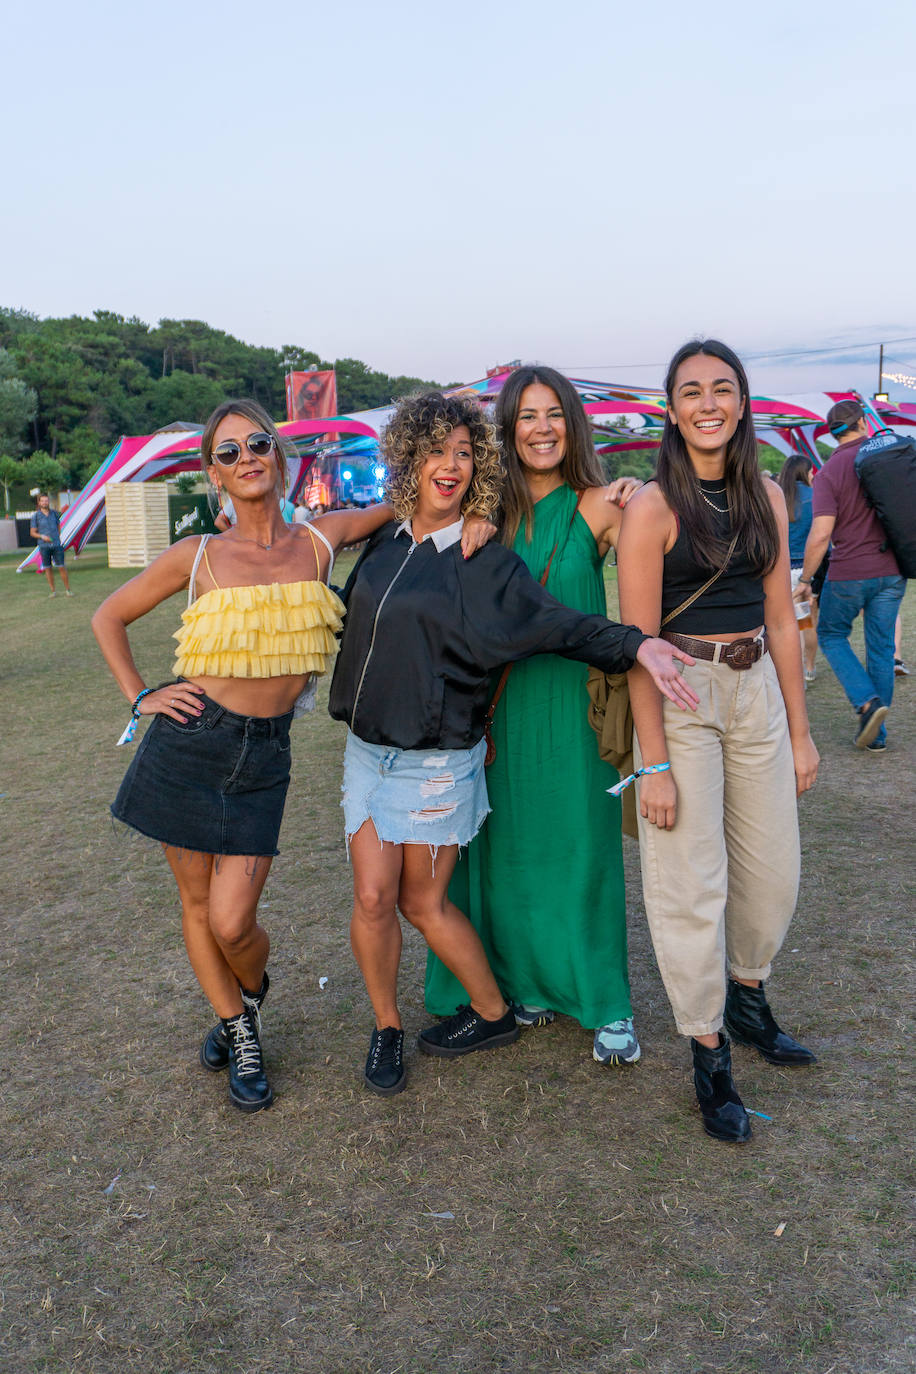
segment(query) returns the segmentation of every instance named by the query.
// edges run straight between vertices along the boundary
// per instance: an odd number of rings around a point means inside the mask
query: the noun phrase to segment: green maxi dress
[[[615,770],[599,759],[595,736],[587,722],[586,665],[554,655],[540,655],[514,665],[495,713],[492,732],[497,754],[486,775],[492,813],[457,865],[448,894],[478,930],[497,981],[508,1000],[568,1014],[589,1030],[631,1016],[627,956],[620,803],[605,790],[619,779]],[[583,612],[607,614],[601,561],[593,535],[576,507],[576,493],[565,484],[535,503],[532,542],[527,544],[523,525],[513,547],[537,579],[541,577],[558,540],[546,587],[558,600]],[[428,955],[425,1004],[433,1014],[448,1015],[469,998],[464,988],[433,954]]]

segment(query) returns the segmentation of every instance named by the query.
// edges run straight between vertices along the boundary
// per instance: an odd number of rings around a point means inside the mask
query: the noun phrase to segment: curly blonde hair
[[[442,442],[449,433],[460,426],[466,426],[469,432],[473,456],[473,476],[461,504],[462,515],[477,514],[491,519],[498,509],[505,473],[495,429],[476,400],[465,396],[446,397],[440,392],[432,391],[401,399],[381,439],[381,452],[387,467],[386,493],[399,521],[411,518],[417,506],[420,470],[433,444]]]

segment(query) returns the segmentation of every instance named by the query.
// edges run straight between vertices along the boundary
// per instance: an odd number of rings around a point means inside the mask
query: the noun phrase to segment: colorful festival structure
[[[121,438],[61,519],[61,543],[78,554],[105,516],[105,483],[141,481],[199,471],[201,426],[187,426],[144,436]],[[853,391],[750,398],[758,439],[785,454],[797,451],[807,453],[818,467],[822,464],[815,440],[834,444],[823,419],[836,401],[853,398],[863,402],[871,429],[916,426],[916,403],[870,403]],[[350,464],[372,465],[378,462],[378,438],[391,413],[391,406],[371,411],[284,422],[277,426],[296,454],[291,460],[287,496],[296,501],[317,458],[322,469]],[[571,378],[591,419],[597,451],[605,453],[658,447],[664,423],[665,403],[663,391]],[[514,367],[495,368],[484,378],[450,390],[450,394],[474,394],[483,405],[492,404]],[[38,566],[39,556],[36,548],[21,563],[16,571]]]

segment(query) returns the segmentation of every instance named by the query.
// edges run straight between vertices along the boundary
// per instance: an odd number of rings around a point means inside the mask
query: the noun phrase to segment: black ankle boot
[[[244,1005],[254,1014],[259,1034],[261,1029],[260,1022],[260,1011],[269,990],[269,978],[265,968],[259,990],[255,994],[250,993],[244,988],[240,986],[241,997]]]
[[[205,1069],[215,1072],[225,1069],[229,1062],[229,1043],[224,1030],[224,1024],[221,1020],[210,1030],[201,1046],[200,1053],[200,1062]],[[257,1029],[260,1036],[261,1029],[259,1012],[269,989],[269,978],[265,969],[258,993],[253,995],[240,988],[243,1004],[257,1012]]]
[[[750,987],[729,978],[724,1016],[725,1027],[734,1041],[755,1048],[768,1062],[779,1065],[809,1065],[817,1062],[814,1054],[780,1029],[773,1016],[768,1004],[763,983],[758,987]]]
[[[693,1058],[695,1088],[706,1132],[717,1139],[729,1142],[743,1142],[751,1137],[751,1125],[731,1076],[730,1046],[728,1039],[720,1033],[718,1048],[709,1048],[691,1039]]]
[[[222,1020],[222,1027],[229,1045],[229,1094],[231,1102],[242,1111],[253,1112],[269,1107],[273,1100],[273,1093],[265,1074],[262,1051],[254,1015],[247,1007],[238,1016]]]

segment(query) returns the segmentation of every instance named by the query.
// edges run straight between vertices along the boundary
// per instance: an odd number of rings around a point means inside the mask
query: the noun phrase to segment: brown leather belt
[[[747,670],[768,651],[768,640],[765,627],[759,636],[739,639],[729,642],[702,640],[674,632],[662,631],[660,637],[697,659],[719,663],[725,663],[734,670]]]

